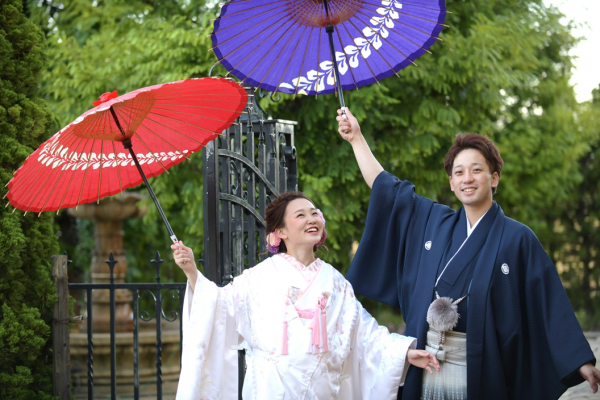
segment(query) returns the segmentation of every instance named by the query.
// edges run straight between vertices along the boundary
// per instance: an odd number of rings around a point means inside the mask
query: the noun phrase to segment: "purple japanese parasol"
[[[345,107],[341,90],[350,90],[379,81],[398,72],[424,53],[437,40],[446,16],[445,0],[411,0],[407,2],[380,0],[232,0],[222,7],[220,17],[216,19],[212,35],[213,49],[220,63],[239,79],[253,86],[270,91],[294,94],[323,94],[339,92],[341,105]]]

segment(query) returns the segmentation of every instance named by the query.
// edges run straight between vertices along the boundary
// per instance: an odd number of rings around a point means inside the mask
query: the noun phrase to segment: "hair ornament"
[[[327,237],[327,232],[325,228],[326,221],[325,220],[323,214],[320,209],[317,209],[316,211],[322,220],[323,224],[323,233],[321,239],[316,245],[316,247],[320,247],[325,241]]]
[[[276,232],[272,232],[267,235],[266,240],[267,244],[267,248],[270,253],[276,253],[279,251],[279,247],[281,243],[281,239],[277,234]]]

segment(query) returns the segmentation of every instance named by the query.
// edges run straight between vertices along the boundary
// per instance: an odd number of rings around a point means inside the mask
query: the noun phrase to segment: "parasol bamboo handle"
[[[345,108],[345,104],[343,94],[338,67],[335,57],[335,50],[333,38],[333,33],[335,28],[332,23],[327,23],[326,27],[326,31],[328,35],[331,55],[334,70],[334,74],[336,85],[336,91],[337,91],[343,116],[347,119]]]
[[[136,166],[151,197],[154,202],[170,236],[170,239],[176,244],[180,243],[178,239],[174,233],[162,208],[151,186],[146,177],[132,148],[132,144],[131,139],[128,138],[122,141],[124,148],[128,150]],[[125,136],[125,134],[123,130],[116,114],[111,105],[110,111],[115,121],[117,126],[121,133]]]
[[[159,203],[157,198],[146,177],[132,148],[132,144],[130,138],[122,142],[124,147],[128,150],[145,184],[147,189],[150,194],[169,233],[170,237],[174,244],[178,244],[179,240],[174,233],[164,213],[162,208]]]

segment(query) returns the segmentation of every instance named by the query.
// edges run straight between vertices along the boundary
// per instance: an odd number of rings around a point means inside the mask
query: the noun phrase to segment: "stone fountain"
[[[95,246],[93,252],[91,266],[91,283],[110,283],[110,271],[108,266],[105,262],[112,251],[117,262],[114,269],[114,283],[124,283],[127,270],[127,263],[123,246],[123,222],[128,219],[142,217],[146,212],[148,208],[138,206],[138,202],[144,197],[138,193],[126,192],[121,195],[102,199],[97,203],[82,204],[77,209],[69,209],[69,215],[79,218],[95,220],[94,231]],[[94,290],[93,295],[93,333],[102,333],[110,331],[110,311],[109,290]],[[116,304],[116,332],[126,332],[132,330],[132,324],[131,293],[126,290],[117,290],[115,294]]]
[[[76,209],[68,209],[69,214],[77,218],[90,219],[95,222],[94,233],[95,244],[91,264],[91,283],[110,283],[110,271],[106,262],[111,251],[118,262],[114,268],[114,283],[125,282],[127,263],[123,246],[123,222],[128,219],[142,217],[148,209],[138,204],[144,196],[131,192],[126,192],[121,195],[101,199],[98,203],[83,204]],[[94,290],[92,296],[94,357],[94,390],[97,395],[110,394],[110,295],[108,290]],[[131,291],[124,290],[115,290],[116,309],[117,379],[119,395],[129,396],[133,389],[133,320]],[[140,320],[139,345],[139,373],[141,387],[151,391],[155,387],[151,384],[155,376],[155,365],[156,339],[155,320],[147,323]],[[87,398],[87,334],[84,323],[80,326],[82,333],[78,332],[74,329],[70,336],[71,346],[71,363],[74,368],[72,381],[75,385],[75,398]],[[162,378],[166,389],[176,385],[179,374],[179,321],[171,324],[165,324],[162,337],[162,351],[168,362],[162,369]],[[149,392],[145,397],[152,396]]]

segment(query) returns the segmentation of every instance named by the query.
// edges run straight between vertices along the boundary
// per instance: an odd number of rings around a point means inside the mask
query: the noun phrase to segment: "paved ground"
[[[585,382],[581,384],[568,390],[559,400],[600,400],[600,392],[593,396],[589,383]],[[600,355],[600,332],[586,332],[586,336],[588,339],[597,359]]]

